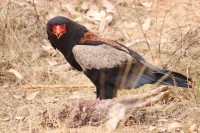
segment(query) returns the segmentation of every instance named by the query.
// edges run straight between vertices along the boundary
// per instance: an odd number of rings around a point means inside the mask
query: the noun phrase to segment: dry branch
[[[21,86],[22,88],[27,89],[45,89],[60,88],[92,88],[96,86],[89,84],[83,84],[81,85],[25,85]]]

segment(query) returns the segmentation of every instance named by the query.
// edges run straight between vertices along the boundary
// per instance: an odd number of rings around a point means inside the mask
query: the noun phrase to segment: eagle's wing
[[[76,60],[83,69],[83,70],[90,69],[96,69],[107,68],[111,68],[122,65],[122,64],[127,63],[133,63],[137,61],[130,55],[126,52],[120,50],[106,44],[102,44],[100,45],[77,45],[73,47],[72,51]]]

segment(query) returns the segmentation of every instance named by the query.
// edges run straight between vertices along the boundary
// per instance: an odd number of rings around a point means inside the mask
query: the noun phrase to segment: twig
[[[197,32],[193,35],[192,33],[188,33],[191,32],[193,31],[188,31],[189,32],[187,33],[185,34],[183,38],[178,41],[177,45],[179,42],[183,43],[179,46],[177,46],[173,53],[170,55],[170,59],[173,57],[175,57],[176,53],[177,54],[181,55],[180,51],[180,50],[182,47],[183,46],[189,43],[189,44],[185,49],[185,51],[189,49],[199,38],[198,36],[195,40],[194,37],[195,38],[200,32],[197,28]],[[163,68],[167,68],[168,64],[171,64],[169,63],[173,60],[169,60],[168,61],[165,65],[164,67],[163,65]],[[195,60],[193,59],[186,54],[185,55],[186,57],[193,61]],[[188,34],[192,34],[192,35],[188,37]],[[177,59],[179,61],[181,57],[181,56]],[[193,62],[198,65],[200,65],[196,62]],[[190,41],[192,40],[194,39],[194,40],[195,41]]]
[[[82,85],[25,85],[21,86],[22,88],[27,89],[42,89],[40,88],[44,89],[59,88],[87,88],[85,87],[90,88],[96,87],[94,85],[88,84],[84,84]]]
[[[36,17],[36,19],[37,19],[35,23],[37,23],[39,20],[39,16],[38,12],[36,8],[35,0],[33,0],[32,5],[34,9]]]
[[[17,17],[21,16],[26,10],[30,8],[31,7],[27,6],[24,8],[19,12],[17,12],[19,13],[15,15],[10,18],[10,20],[13,20]]]
[[[118,15],[121,20],[123,20],[121,14],[120,16],[120,12],[118,8],[118,5],[116,5],[116,10]],[[132,39],[129,33],[127,31],[126,34],[132,43]],[[125,25],[124,26],[124,22],[122,22],[123,28],[124,29],[126,30],[127,29]]]
[[[181,40],[183,40],[183,34],[180,26],[176,19],[173,15],[171,11],[169,11],[170,15],[172,16],[174,21],[177,26],[177,27],[180,32]],[[182,41],[180,45],[182,46],[179,47],[178,45],[177,49],[174,50],[173,55],[175,55],[175,54],[179,49],[180,48],[183,46]]]
[[[2,42],[3,48],[3,52],[2,57],[6,56],[5,55],[5,48],[6,38],[6,34],[8,26],[8,18],[10,7],[10,0],[9,1],[7,5],[6,15],[5,22],[6,22],[4,26],[6,28],[4,29],[3,30]]]
[[[181,40],[181,44],[177,46],[175,50],[173,52],[170,58],[168,59],[170,59],[164,66],[163,64],[163,68],[167,68],[169,64],[170,61],[171,63],[171,57],[174,57],[178,50],[179,51],[183,46],[184,45],[182,39],[183,41],[183,34],[181,28],[182,28],[179,24],[176,19],[173,15],[170,9],[169,12],[169,13],[171,17],[172,17],[174,21],[177,26],[177,28],[180,32],[181,39],[179,40]],[[179,57],[178,62],[180,59]]]
[[[148,48],[150,52],[150,48],[151,49],[149,44],[147,40],[148,40],[148,37],[150,39],[144,31],[142,27],[141,19],[140,18],[138,14],[139,14],[138,11],[137,7],[135,2],[134,1],[135,10],[137,18],[138,19],[140,28],[144,37],[146,41],[146,43],[148,47]]]
[[[162,22],[160,33],[160,38],[159,36],[160,39],[158,43],[158,48],[159,46],[158,50],[159,54],[159,58],[162,66],[163,66],[163,63],[161,57],[161,44],[162,36],[162,32],[164,28],[164,24],[166,19],[166,17],[168,13],[168,11],[166,11],[165,14],[164,18]]]
[[[199,22],[200,22],[199,17],[199,15],[198,17],[193,8],[193,4],[191,0],[190,0],[190,4],[188,4],[192,6],[191,7],[192,12],[198,21]]]

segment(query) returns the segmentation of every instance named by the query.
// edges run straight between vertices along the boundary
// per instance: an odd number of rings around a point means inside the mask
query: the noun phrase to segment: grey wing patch
[[[77,45],[74,47],[73,47],[72,51],[76,60],[82,68],[83,70],[95,68],[95,69],[108,68],[112,68],[116,66],[120,66],[123,63],[133,63],[137,61],[131,56],[127,53],[123,51],[121,51],[111,46],[104,44],[96,46],[90,45]]]

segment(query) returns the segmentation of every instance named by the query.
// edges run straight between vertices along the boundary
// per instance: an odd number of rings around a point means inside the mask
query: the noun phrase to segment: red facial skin
[[[61,24],[63,25],[52,25],[51,30],[52,28],[52,33],[56,35],[57,39],[61,39],[59,38],[62,37],[63,34],[66,33],[66,24]]]

